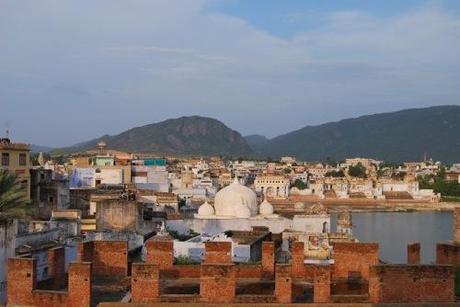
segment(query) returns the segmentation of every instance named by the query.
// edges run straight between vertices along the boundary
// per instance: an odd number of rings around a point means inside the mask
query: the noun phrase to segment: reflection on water
[[[421,242],[421,259],[422,263],[434,263],[436,256],[436,242],[452,240],[452,212],[409,212],[405,213],[383,212],[375,212],[373,213],[353,213],[353,234],[362,242],[378,242],[380,247],[380,258],[384,261],[394,263],[406,263],[407,255],[407,244],[410,242]],[[336,214],[332,214],[332,219],[333,231],[335,227]]]

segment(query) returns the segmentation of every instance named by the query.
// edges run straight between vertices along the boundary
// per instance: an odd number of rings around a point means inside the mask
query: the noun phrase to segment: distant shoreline
[[[301,197],[291,196],[289,200],[272,200],[275,210],[281,212],[293,212],[292,207],[295,202],[303,202],[308,204],[321,203],[332,213],[347,211],[356,212],[421,212],[434,211],[451,211],[460,206],[460,202],[435,202],[415,200],[383,200],[361,199],[332,199],[334,198],[323,199],[308,197]]]

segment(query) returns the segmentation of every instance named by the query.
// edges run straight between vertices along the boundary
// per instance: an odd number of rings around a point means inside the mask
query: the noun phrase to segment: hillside
[[[264,156],[277,157],[284,155],[292,155],[304,161],[324,160],[328,157],[335,159],[343,159],[347,157],[368,157],[390,161],[420,161],[426,155],[434,159],[449,162],[460,161],[460,106],[438,106],[426,108],[404,110],[396,112],[376,114],[338,121],[315,126],[307,126],[303,128],[274,138],[265,143],[262,148],[257,147],[257,151]]]
[[[52,151],[53,149],[52,147],[39,145],[34,144],[30,144],[30,148],[32,153],[37,153],[41,152],[46,153]]]
[[[248,156],[253,154],[253,152],[244,138],[236,131],[232,130],[219,121],[210,118],[194,116],[172,119],[131,129],[114,136],[106,135],[96,139],[86,142],[80,143],[70,147],[53,150],[53,154],[81,152],[88,150],[95,149],[98,142],[105,141],[110,149],[114,149],[131,152],[152,152],[160,154],[195,155],[219,155]]]
[[[269,140],[268,138],[262,135],[259,135],[255,134],[253,135],[249,135],[244,137],[251,148],[257,153],[262,153]]]

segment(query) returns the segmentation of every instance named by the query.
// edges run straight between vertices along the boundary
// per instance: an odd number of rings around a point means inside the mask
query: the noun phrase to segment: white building
[[[202,262],[204,258],[205,254],[205,242],[231,242],[231,246],[232,260],[235,262],[245,263],[251,261],[251,244],[244,244],[247,242],[240,243],[232,239],[231,237],[224,233],[220,233],[215,235],[209,235],[203,234],[185,241],[174,240],[174,257],[179,257],[181,256],[189,258],[194,261],[198,262]]]
[[[261,175],[257,176],[254,182],[254,185],[256,192],[267,196],[273,198],[287,198],[289,195],[289,186],[290,184],[289,179],[282,176],[272,175]]]
[[[214,205],[205,202],[199,209],[194,219],[174,220],[169,220],[166,222],[169,229],[184,233],[192,230],[197,233],[217,234],[229,230],[251,230],[253,226],[263,226],[268,227],[269,231],[273,233],[280,233],[287,229],[320,233],[329,231],[330,223],[330,215],[325,211],[309,214],[295,215],[292,219],[284,217],[274,213],[272,205],[266,200],[259,205],[257,203],[257,198],[254,191],[242,185],[236,179],[232,184],[224,188],[217,193],[215,197]]]

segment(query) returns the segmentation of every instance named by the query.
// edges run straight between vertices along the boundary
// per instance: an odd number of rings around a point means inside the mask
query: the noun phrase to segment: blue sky
[[[460,55],[460,1],[434,1],[392,0],[378,1],[326,0],[316,1],[284,0],[133,0],[128,2],[123,0],[0,0],[0,130],[9,128],[13,139],[42,145],[63,146],[90,139],[106,134],[115,134],[130,128],[185,115],[201,115],[216,118],[244,135],[257,133],[271,137],[303,127],[360,115],[442,104],[459,104]]]
[[[460,9],[460,1],[456,0],[440,0],[436,1],[410,0],[386,0],[380,1],[376,0],[372,1],[358,0],[290,0],[286,1],[256,0],[223,0],[209,3],[206,9],[212,12],[218,12],[243,19],[256,27],[278,36],[288,38],[312,28],[320,28],[328,25],[325,21],[328,14],[340,11],[358,11],[365,12],[373,16],[381,18],[402,15],[423,6],[440,7],[451,10],[456,10]]]

